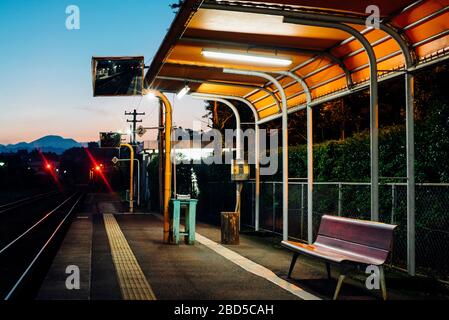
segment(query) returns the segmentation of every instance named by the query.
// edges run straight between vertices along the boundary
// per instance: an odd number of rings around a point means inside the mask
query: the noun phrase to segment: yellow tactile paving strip
[[[113,260],[117,274],[122,296],[124,300],[157,300],[132,251],[127,241],[116,220],[112,214],[103,214],[104,222],[111,250]]]

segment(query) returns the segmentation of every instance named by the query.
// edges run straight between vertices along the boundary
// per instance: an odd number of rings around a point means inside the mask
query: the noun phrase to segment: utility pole
[[[127,121],[128,123],[132,123],[132,141],[131,139],[132,145],[134,145],[136,144],[136,131],[137,127],[136,124],[142,122],[142,120],[137,120],[137,116],[143,116],[146,114],[144,113],[138,113],[136,109],[135,108],[133,112],[125,112],[125,115],[129,116],[133,116],[133,119],[131,120],[128,119]]]

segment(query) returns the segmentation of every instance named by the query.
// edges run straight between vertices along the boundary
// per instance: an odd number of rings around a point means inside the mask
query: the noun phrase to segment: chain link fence
[[[449,184],[416,184],[416,266],[419,273],[445,280],[449,279]],[[313,197],[313,236],[317,233],[321,218],[324,214],[370,220],[370,183],[329,182],[328,183],[315,183]],[[381,185],[379,192],[380,221],[398,225],[395,235],[395,242],[391,257],[391,265],[405,270],[407,266],[407,187],[405,183],[387,183]],[[260,189],[260,229],[282,235],[282,182],[261,182]],[[289,182],[289,237],[301,241],[307,241],[307,183],[302,181]],[[220,211],[232,211],[235,204],[235,184],[231,183],[217,182],[210,183],[208,188],[201,198],[207,200],[200,205],[207,209],[207,213],[219,220]],[[254,227],[255,197],[255,184],[252,180],[244,185],[242,196],[242,225]]]

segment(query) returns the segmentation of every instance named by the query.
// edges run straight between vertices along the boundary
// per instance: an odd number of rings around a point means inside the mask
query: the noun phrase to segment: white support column
[[[208,100],[220,102],[228,106],[233,112],[236,119],[236,160],[240,160],[244,159],[243,154],[243,146],[241,125],[241,121],[239,113],[237,108],[231,103],[225,99],[213,97],[209,97],[198,95],[191,95],[192,98],[204,100]],[[243,186],[242,182],[236,182],[236,207],[235,211],[239,213],[239,229],[240,231],[241,221],[240,217],[241,207],[241,190]]]
[[[378,137],[379,128],[378,113],[378,77],[376,56],[370,42],[356,29],[346,24],[338,22],[333,22],[325,21],[325,17],[318,17],[311,19],[284,17],[284,23],[290,23],[302,25],[307,25],[341,30],[350,34],[360,42],[368,56],[370,69],[370,138],[371,188],[370,200],[371,204],[371,220],[375,221],[379,221],[379,160]]]
[[[314,180],[313,171],[314,167],[313,158],[313,110],[311,106],[312,100],[312,96],[309,88],[306,82],[299,76],[295,73],[291,72],[279,72],[279,73],[292,78],[302,87],[306,95],[307,104],[306,108],[307,116],[307,204],[308,240],[309,244],[313,243],[313,196]]]
[[[255,172],[255,231],[260,231],[260,128],[259,121],[260,119],[256,107],[248,100],[244,98],[235,96],[224,95],[208,94],[196,93],[192,93],[191,96],[195,97],[201,97],[205,99],[212,98],[220,98],[225,99],[236,100],[246,104],[251,110],[253,114],[255,122]]]
[[[406,108],[406,134],[407,156],[407,263],[408,273],[413,276],[416,274],[415,249],[415,240],[416,242],[415,233],[415,165],[414,136],[414,76],[408,72],[406,75],[406,97],[407,101]]]
[[[289,187],[288,184],[288,117],[288,111],[287,100],[285,92],[281,84],[272,76],[263,72],[259,72],[248,70],[228,69],[224,69],[223,73],[246,75],[258,77],[263,78],[267,80],[272,82],[276,87],[281,95],[282,105],[282,169],[283,167],[282,176],[282,182],[283,186],[282,190],[283,216],[283,240],[288,240],[288,201],[289,197],[288,192]]]
[[[255,129],[255,133],[256,137],[255,142],[255,195],[255,231],[259,231],[260,229],[260,125],[256,122]]]
[[[236,107],[231,103],[228,100],[216,97],[202,95],[200,94],[191,94],[190,96],[195,99],[206,100],[208,100],[220,102],[224,104],[230,108],[233,112],[236,119],[236,156],[237,160],[239,160],[243,159],[243,155],[242,153],[243,149],[242,138],[241,132],[242,134],[241,125],[241,121],[239,113]]]
[[[308,106],[307,109],[307,175],[308,181],[307,185],[308,195],[307,199],[308,213],[307,219],[308,225],[308,243],[311,244],[313,243],[313,185],[314,181],[313,174],[314,165],[313,162],[313,111],[312,107]]]

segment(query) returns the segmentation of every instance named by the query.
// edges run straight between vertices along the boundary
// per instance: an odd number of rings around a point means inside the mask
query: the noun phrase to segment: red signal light
[[[101,167],[100,166],[96,166],[95,169],[96,171],[100,171],[101,169]]]
[[[46,169],[49,170],[52,168],[51,164],[46,164]]]

